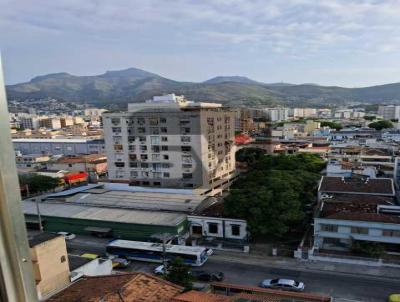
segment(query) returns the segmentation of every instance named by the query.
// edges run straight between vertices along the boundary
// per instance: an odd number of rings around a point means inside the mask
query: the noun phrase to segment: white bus
[[[107,254],[134,260],[163,263],[163,248],[162,243],[143,242],[123,240],[118,239],[111,242],[107,245],[106,250]],[[186,246],[166,244],[166,252],[165,254],[166,260],[170,260],[176,257],[180,257],[186,264],[193,266],[202,266],[208,258],[207,249],[203,247]]]

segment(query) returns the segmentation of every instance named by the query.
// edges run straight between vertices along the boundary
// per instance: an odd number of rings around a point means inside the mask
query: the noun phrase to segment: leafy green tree
[[[329,121],[320,121],[321,127],[330,127],[332,129],[339,130],[343,128],[343,127],[340,123]]]
[[[59,179],[47,176],[32,174],[24,175],[26,174],[23,175],[19,175],[19,179],[20,185],[21,188],[27,186],[28,186],[30,194],[31,193],[46,192],[52,190],[53,190],[59,186],[60,186],[60,182]]]
[[[236,161],[242,162],[246,162],[249,164],[251,164],[255,162],[261,158],[265,153],[262,149],[254,148],[243,148],[238,151],[235,156],[236,157]]]
[[[364,119],[368,121],[372,121],[377,117],[372,115],[367,116],[368,115],[364,116]]]
[[[193,278],[191,274],[190,273],[190,266],[185,264],[181,258],[180,257],[176,257],[168,264],[168,268],[167,273],[165,278],[169,281],[176,284],[183,286],[186,290],[190,290],[192,287]]]
[[[354,241],[352,244],[351,249],[354,253],[358,253],[359,254],[364,255],[375,258],[379,258],[383,255],[385,251],[384,247],[380,244],[375,242]]]
[[[388,128],[393,128],[393,123],[391,121],[385,120],[381,120],[369,124],[368,126],[369,128],[373,128],[377,130],[380,130]]]
[[[288,155],[266,156],[261,157],[252,165],[252,169],[244,176],[236,181],[231,190],[230,195],[226,198],[224,206],[225,214],[234,217],[246,219],[248,223],[249,229],[253,237],[260,238],[267,236],[277,238],[284,236],[291,228],[301,224],[305,216],[304,211],[305,205],[314,201],[316,194],[315,190],[320,176],[320,171],[324,168],[325,164],[321,158],[315,155],[309,154],[300,154],[298,155]]]

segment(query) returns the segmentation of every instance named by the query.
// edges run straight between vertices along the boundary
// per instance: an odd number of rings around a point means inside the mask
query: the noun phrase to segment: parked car
[[[209,282],[214,281],[223,281],[224,277],[224,273],[222,272],[216,272],[198,271],[191,271],[191,275],[198,280],[201,281]]]
[[[129,260],[122,258],[113,258],[112,260],[112,264],[113,268],[124,268],[128,267],[131,262]]]
[[[279,289],[293,291],[303,291],[305,287],[304,283],[293,280],[287,279],[265,279],[260,283],[260,287],[267,288],[275,289]]]
[[[214,253],[213,249],[209,248],[206,248],[206,252],[208,256],[210,256],[214,254]]]
[[[391,302],[400,302],[400,294],[391,294],[390,296],[389,294],[388,301]]]
[[[166,270],[164,266],[165,265],[160,265],[156,267],[153,272],[155,273],[153,274],[160,275],[165,275],[168,271],[168,267]]]
[[[62,236],[67,240],[71,240],[77,237],[76,236],[76,235],[72,233],[66,232],[64,232],[60,231],[62,232],[57,232],[57,234]]]

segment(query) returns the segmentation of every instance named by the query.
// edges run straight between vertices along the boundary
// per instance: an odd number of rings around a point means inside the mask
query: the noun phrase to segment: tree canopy
[[[191,289],[192,287],[192,283],[193,279],[191,274],[190,273],[190,266],[185,264],[181,258],[179,257],[175,257],[168,265],[168,271],[167,269],[166,279],[171,282],[182,286],[187,290]]]
[[[237,180],[231,189],[231,194],[226,198],[225,205],[225,214],[231,217],[246,219],[251,233],[253,237],[260,238],[266,236],[270,236],[277,238],[281,237],[287,233],[291,228],[301,224],[305,216],[304,211],[306,205],[314,201],[316,196],[315,188],[320,177],[319,173],[325,165],[324,161],[318,156],[310,154],[301,154],[297,155],[288,155],[266,156],[261,157],[252,165],[252,169],[245,175],[241,178]]]
[[[377,130],[380,130],[388,128],[393,128],[393,123],[391,121],[385,120],[381,120],[369,124],[368,126],[369,128],[373,128]]]
[[[47,176],[40,175],[34,174],[29,174],[27,175],[19,175],[20,188],[21,187],[23,187],[28,186],[30,194],[31,193],[46,192],[54,189],[60,185],[59,179]]]
[[[320,121],[321,128],[322,127],[330,127],[332,129],[339,130],[343,128],[343,127],[340,123],[329,121]]]
[[[236,161],[243,162],[247,162],[245,163],[251,164],[255,162],[261,158],[263,155],[264,157],[265,152],[264,150],[257,148],[244,148],[237,151],[235,157],[236,157]]]

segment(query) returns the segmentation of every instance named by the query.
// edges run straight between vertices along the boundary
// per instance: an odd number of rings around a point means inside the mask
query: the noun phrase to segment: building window
[[[114,150],[117,151],[122,151],[123,149],[123,145],[117,144],[114,145]]]
[[[153,182],[153,185],[156,186],[161,186],[161,182]]]
[[[208,223],[208,230],[210,234],[218,234],[218,224],[216,223]]]
[[[167,119],[162,117],[160,119],[160,123],[166,123],[167,121]]]
[[[160,144],[160,137],[158,136],[151,136],[150,138],[150,142],[152,145],[156,145]]]
[[[156,118],[150,118],[149,120],[149,124],[153,126],[158,125],[158,119]]]
[[[140,156],[141,160],[147,160],[148,158],[149,157],[145,154],[141,154]]]
[[[163,155],[163,159],[165,160],[169,160],[169,155]]]
[[[140,125],[144,125],[145,123],[145,119],[143,118],[138,118],[137,123]]]
[[[338,226],[336,225],[326,224],[322,224],[321,227],[321,231],[328,232],[338,232]]]
[[[168,132],[166,127],[161,127],[160,130],[161,133],[167,133]]]
[[[166,136],[162,136],[161,139],[162,142],[167,142],[168,141],[168,137]]]
[[[144,152],[147,151],[147,146],[145,145],[141,145],[140,147],[140,151]]]
[[[231,225],[231,230],[232,236],[240,236],[240,225]]]
[[[168,172],[164,172],[163,175],[164,178],[169,178],[170,177],[170,173]]]
[[[168,163],[162,163],[161,165],[163,169],[168,169],[170,166],[170,164]]]
[[[139,141],[142,142],[146,142],[146,136],[139,136]]]
[[[125,163],[123,162],[115,162],[115,166],[117,167],[121,167],[120,168],[125,166]]]
[[[181,142],[190,142],[191,141],[191,137],[189,136],[181,136]]]
[[[62,257],[61,255],[60,262],[63,263],[66,261],[66,257],[63,255]]]
[[[137,168],[138,167],[138,163],[136,162],[130,162],[130,168]]]
[[[141,163],[141,168],[148,168],[149,166],[149,164],[147,163]]]
[[[192,173],[183,173],[182,176],[183,179],[192,179]]]
[[[169,150],[168,146],[161,146],[161,150],[164,151],[168,151]]]
[[[190,152],[191,150],[191,146],[181,146],[181,151],[184,152]]]
[[[131,171],[130,173],[131,177],[138,177],[138,172],[136,171]]]
[[[138,129],[138,133],[145,133],[146,132],[146,128],[142,127],[139,127]]]
[[[153,134],[157,135],[161,133],[160,132],[159,128],[155,127],[151,127],[150,129],[150,133]]]
[[[160,146],[154,145],[152,146],[151,147],[152,152],[157,153],[161,152],[160,151]]]
[[[393,237],[400,237],[400,231],[398,230],[383,230],[382,234],[384,235],[382,236]]]
[[[351,233],[356,234],[363,234],[367,235],[369,230],[368,228],[362,227],[351,227]]]
[[[159,161],[160,159],[160,154],[152,154],[152,161]]]

